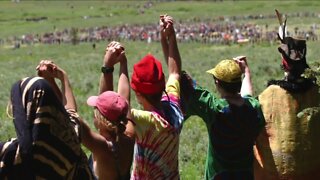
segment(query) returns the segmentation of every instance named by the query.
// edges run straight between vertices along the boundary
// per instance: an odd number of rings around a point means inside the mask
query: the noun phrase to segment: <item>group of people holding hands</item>
[[[207,127],[209,139],[206,166],[205,179],[295,179],[303,177],[319,178],[320,160],[312,155],[320,149],[314,138],[316,127],[310,127],[313,134],[306,132],[301,133],[309,140],[303,140],[310,145],[293,153],[301,158],[303,152],[311,162],[295,162],[304,164],[285,169],[281,166],[286,162],[295,160],[295,156],[286,157],[290,152],[281,151],[285,146],[279,145],[281,154],[268,142],[273,142],[280,135],[269,130],[283,128],[275,117],[281,116],[281,120],[288,121],[283,107],[279,115],[272,107],[277,105],[281,110],[278,100],[291,99],[286,105],[295,100],[290,96],[297,96],[310,90],[315,93],[311,97],[320,99],[314,79],[303,78],[296,73],[296,66],[307,65],[304,53],[305,41],[287,37],[283,39],[279,50],[282,54],[282,61],[287,79],[280,81],[272,81],[267,89],[273,87],[271,94],[263,92],[258,98],[254,97],[249,68],[245,56],[239,56],[233,59],[222,60],[213,68],[207,71],[213,78],[219,97],[198,85],[189,74],[181,70],[181,59],[177,43],[173,17],[166,15],[160,15],[159,28],[164,59],[168,69],[168,75],[166,80],[160,61],[150,53],[145,56],[133,66],[133,72],[130,79],[128,73],[127,59],[124,46],[118,42],[110,42],[106,47],[100,79],[99,94],[88,98],[87,104],[93,107],[93,123],[96,129],[91,129],[87,122],[78,114],[76,102],[67,73],[51,60],[42,60],[37,67],[38,76],[24,78],[13,85],[11,92],[11,103],[8,108],[12,115],[17,137],[0,144],[0,179],[126,179],[180,179],[178,154],[179,150],[179,137],[185,120],[192,115],[197,115],[203,119]],[[113,70],[119,64],[119,71],[117,93],[113,85]],[[131,88],[142,109],[131,107]],[[310,115],[304,126],[310,125],[319,127],[319,122],[314,122],[314,116]],[[88,158],[80,146],[85,146],[91,153]],[[281,155],[283,161],[272,161]],[[295,103],[296,111],[290,110],[291,115],[299,111]],[[290,87],[301,90],[292,93]],[[283,91],[283,95],[276,95],[276,91]],[[314,105],[309,97],[308,103]],[[297,99],[302,101],[307,97]],[[293,138],[287,141],[294,142]]]

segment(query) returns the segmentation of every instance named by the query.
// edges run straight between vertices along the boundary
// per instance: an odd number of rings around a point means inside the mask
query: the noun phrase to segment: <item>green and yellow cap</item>
[[[223,60],[218,63],[215,67],[207,71],[206,72],[213,75],[213,76],[219,80],[229,83],[231,83],[240,82],[242,73],[241,69],[237,62],[235,60],[231,60],[227,59],[228,60]]]

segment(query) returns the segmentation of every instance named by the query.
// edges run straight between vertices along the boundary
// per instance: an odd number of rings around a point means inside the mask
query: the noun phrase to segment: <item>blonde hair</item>
[[[94,112],[95,117],[98,121],[98,125],[100,130],[102,126],[103,127],[108,130],[106,131],[113,132],[115,135],[116,133],[116,141],[118,141],[120,133],[122,135],[126,128],[127,120],[126,118],[123,118],[117,121],[110,121],[100,113],[100,111],[96,108],[95,107]]]

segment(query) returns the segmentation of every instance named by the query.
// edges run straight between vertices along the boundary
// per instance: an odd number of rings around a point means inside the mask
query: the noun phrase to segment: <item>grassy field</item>
[[[90,27],[106,25],[111,26],[122,24],[137,24],[156,23],[160,14],[166,13],[171,15],[180,20],[189,21],[195,18],[206,19],[213,19],[221,16],[260,15],[273,15],[276,8],[289,14],[295,12],[303,13],[312,12],[319,12],[320,1],[245,1],[205,2],[192,1],[184,2],[172,2],[168,3],[160,2],[153,2],[152,8],[142,8],[147,1],[22,1],[19,3],[14,3],[6,1],[0,1],[0,37],[5,37],[11,35],[21,35],[27,32],[40,33],[53,31],[53,27],[60,29],[75,27]],[[293,22],[297,25],[307,26],[315,22],[318,18],[312,18],[301,18],[289,19],[288,23]],[[26,22],[25,19],[35,17],[47,17],[48,19],[39,23]],[[253,23],[258,22],[262,24],[267,23],[271,25],[278,22],[274,19],[259,20],[258,19],[249,21]],[[86,19],[83,17],[90,17]]]
[[[143,10],[143,15],[137,10],[142,8],[146,1],[108,1],[104,2],[96,1],[23,1],[16,3],[0,1],[0,39],[15,36],[20,36],[26,33],[35,33],[53,32],[53,26],[59,29],[74,27],[85,28],[105,25],[112,26],[123,24],[142,24],[157,23],[159,14],[167,13],[172,16],[178,21],[188,22],[195,18],[206,19],[213,19],[219,16],[262,15],[273,15],[275,7],[285,13],[300,12],[310,12],[319,13],[320,2],[314,1],[232,1],[211,3],[207,2],[154,2],[152,7]],[[79,113],[92,125],[92,111],[86,104],[86,98],[98,92],[98,83],[104,50],[107,42],[99,42],[94,50],[90,43],[83,43],[75,46],[67,44],[63,44],[24,46],[19,49],[12,49],[5,45],[0,45],[0,133],[0,140],[2,141],[15,136],[12,120],[8,118],[5,112],[11,86],[16,81],[25,76],[32,76],[36,74],[35,68],[40,59],[52,59],[69,73],[70,78],[79,108]],[[187,71],[195,78],[198,83],[212,91],[215,92],[211,77],[204,72],[215,65],[219,60],[240,55],[246,55],[251,69],[255,95],[259,94],[266,86],[267,81],[272,78],[277,79],[282,78],[282,72],[280,68],[280,59],[276,44],[266,44],[254,45],[248,44],[240,46],[236,44],[228,46],[196,43],[179,43],[183,64],[183,69]],[[207,133],[203,122],[197,117],[192,117],[187,120],[181,135],[180,152],[180,163],[181,179],[203,179],[207,143]],[[160,44],[155,42],[151,43],[126,41],[121,43],[125,44],[129,65],[129,75],[132,71],[132,65],[148,53],[152,53],[164,63]],[[309,27],[314,23],[319,22],[319,18],[288,18],[288,24],[297,26]],[[320,44],[316,42],[308,42],[308,51],[307,58],[310,63],[319,61],[320,53],[317,49]],[[266,24],[277,26],[277,19],[266,18],[262,20],[249,20],[262,26]],[[48,20],[40,22],[26,22],[25,18],[39,17],[46,16]],[[132,95],[132,106],[139,106]],[[84,20],[83,16],[92,17]]]

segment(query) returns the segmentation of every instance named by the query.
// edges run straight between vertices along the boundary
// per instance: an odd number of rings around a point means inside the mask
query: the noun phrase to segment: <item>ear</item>
[[[141,93],[140,93],[136,91],[135,92],[135,93],[137,97],[141,97],[142,96]]]
[[[139,104],[143,103],[141,102],[144,101],[145,98],[144,97],[141,93],[137,92],[135,92],[136,98]]]

